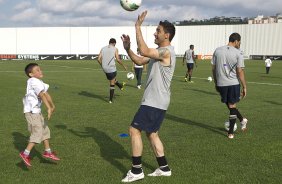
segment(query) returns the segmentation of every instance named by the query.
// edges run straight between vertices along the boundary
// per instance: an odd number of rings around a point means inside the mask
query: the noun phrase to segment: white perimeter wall
[[[250,25],[246,24],[242,25],[226,25],[192,26],[178,27],[177,30],[178,39],[177,42],[178,48],[177,52],[183,54],[190,44],[194,44],[196,54],[208,55],[212,54],[215,49],[219,46],[227,44],[229,39],[230,34],[234,32],[238,32],[241,36],[241,48],[244,52],[244,56],[255,55],[282,55],[282,24],[275,23],[277,24],[264,24]]]
[[[135,31],[135,27],[40,27],[36,28],[0,28],[0,54],[98,54],[100,50],[103,46],[107,45],[110,38],[116,38],[118,47],[121,54],[125,54],[120,37],[125,33],[131,37],[132,49],[136,51]],[[215,49],[219,46],[225,45],[228,41],[229,35],[234,32],[240,33],[242,37],[242,41],[241,48],[244,52],[244,56],[255,55],[282,55],[282,23],[270,24],[219,25],[195,26],[177,26],[175,37],[172,42],[178,55],[182,55],[189,46],[191,44],[195,45],[195,53],[199,55],[211,55]],[[157,47],[154,43],[154,33],[157,26],[144,26],[142,29],[144,39],[149,47]]]

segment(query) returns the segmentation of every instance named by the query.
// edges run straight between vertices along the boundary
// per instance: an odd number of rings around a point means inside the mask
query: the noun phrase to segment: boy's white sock
[[[51,149],[49,148],[44,150],[48,153],[51,153]]]
[[[30,152],[30,151],[26,149],[25,148],[24,155],[29,156]]]

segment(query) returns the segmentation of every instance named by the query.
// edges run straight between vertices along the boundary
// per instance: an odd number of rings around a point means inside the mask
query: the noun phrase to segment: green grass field
[[[49,92],[53,98],[56,106],[56,111],[49,122],[52,138],[50,142],[52,147],[61,159],[57,164],[42,158],[43,144],[37,145],[32,152],[32,169],[27,169],[17,154],[26,147],[29,135],[25,119],[22,113],[22,97],[24,96],[27,78],[23,72],[24,68],[29,61],[0,61],[0,77],[1,83],[0,100],[1,104],[0,131],[0,184],[54,184],[61,184],[119,183],[131,166],[130,137],[121,138],[118,134],[127,133],[129,125],[139,106],[143,92],[135,87],[136,81],[129,81],[125,91],[120,91],[117,87],[113,104],[108,103],[109,83],[96,61],[38,61],[44,73],[44,82],[50,84]],[[224,130],[224,123],[228,118],[228,111],[220,99],[214,88],[214,84],[207,81],[207,77],[211,75],[210,61],[200,61],[193,75],[194,84],[185,83],[183,78],[186,68],[182,66],[182,61],[178,60],[174,78],[173,77],[171,102],[159,134],[165,146],[165,152],[173,174],[171,177],[152,178],[148,177],[138,183],[184,184],[207,183],[282,183],[282,138],[281,134],[282,112],[282,61],[274,62],[269,75],[265,75],[264,61],[246,61],[247,97],[239,103],[238,107],[242,114],[249,119],[248,132],[243,133],[238,129],[233,140],[228,139]],[[156,161],[144,134],[143,166],[145,174],[152,172],[157,166]],[[119,68],[118,77],[119,81],[126,81],[126,73]],[[132,63],[127,62],[129,69]]]

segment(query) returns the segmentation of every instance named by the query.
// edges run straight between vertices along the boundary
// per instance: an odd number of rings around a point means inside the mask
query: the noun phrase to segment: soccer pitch
[[[97,61],[38,61],[44,73],[43,82],[50,84],[49,92],[53,98],[57,109],[48,123],[51,131],[51,147],[61,159],[57,164],[42,158],[43,144],[37,145],[31,153],[32,169],[27,169],[18,154],[26,147],[29,135],[25,119],[22,113],[22,98],[25,92],[27,78],[23,70],[30,61],[0,61],[1,99],[0,150],[0,184],[13,184],[17,183],[39,184],[60,183],[64,184],[119,183],[131,166],[131,157],[130,138],[118,136],[123,133],[128,133],[128,127],[139,106],[144,91],[136,89],[136,80],[127,81],[125,72],[118,66],[117,80],[128,82],[125,90],[121,91],[116,87],[114,104],[108,104],[109,84]],[[239,102],[238,107],[242,114],[248,118],[248,131],[244,133],[238,129],[233,140],[228,139],[224,130],[224,123],[228,118],[228,112],[214,88],[214,82],[207,82],[207,77],[211,75],[210,61],[198,61],[198,67],[193,70],[193,84],[184,82],[184,75],[186,71],[186,66],[182,66],[182,60],[178,59],[171,88],[172,94],[170,106],[160,131],[160,135],[165,147],[165,153],[172,171],[172,177],[146,177],[138,183],[186,184],[209,183],[281,183],[282,155],[282,136],[281,132],[282,108],[282,61],[274,61],[269,74],[265,74],[264,61],[245,61],[247,86],[247,97]],[[144,133],[144,147],[142,159],[145,174],[150,173],[157,167],[157,163]],[[132,63],[125,61],[130,70]],[[143,73],[143,83],[147,74]],[[44,114],[47,115],[43,104]]]

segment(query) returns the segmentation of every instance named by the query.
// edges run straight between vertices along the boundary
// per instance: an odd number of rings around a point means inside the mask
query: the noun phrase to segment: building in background
[[[266,16],[266,17],[263,15],[258,15],[257,17],[248,19],[248,24],[265,24],[278,23],[282,23],[282,14],[276,14],[276,16]]]

